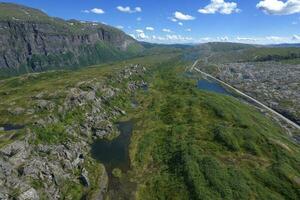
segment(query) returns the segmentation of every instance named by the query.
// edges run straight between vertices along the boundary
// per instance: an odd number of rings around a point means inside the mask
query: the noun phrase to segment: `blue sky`
[[[105,23],[120,28],[125,32],[140,40],[163,43],[189,43],[215,41],[228,41],[250,43],[273,43],[300,42],[300,0],[171,0],[65,0],[8,0],[4,2],[12,2],[25,5],[43,10],[49,15],[59,17],[65,19],[76,19],[84,21],[92,21]]]

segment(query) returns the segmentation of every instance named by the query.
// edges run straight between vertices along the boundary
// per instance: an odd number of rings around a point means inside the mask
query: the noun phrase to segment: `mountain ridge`
[[[42,11],[15,4],[5,3],[0,3],[0,71],[10,71],[13,73],[21,73],[35,71],[42,71],[54,68],[58,68],[82,66],[101,63],[114,60],[118,60],[129,57],[143,50],[143,46],[134,39],[116,28],[99,23],[86,22],[82,22],[75,20],[66,20],[50,17]]]

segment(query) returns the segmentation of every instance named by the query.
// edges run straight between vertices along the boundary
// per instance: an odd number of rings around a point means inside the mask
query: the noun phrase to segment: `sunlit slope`
[[[139,184],[137,195],[138,199],[281,199],[299,199],[300,195],[299,189],[300,185],[300,148],[288,138],[285,132],[276,124],[253,108],[231,97],[200,91],[195,86],[195,81],[182,77],[180,68],[175,68],[175,64],[170,62],[168,66],[160,66],[153,72],[152,85],[148,95],[141,97],[143,111],[137,113],[137,120],[135,133],[132,140],[131,151],[132,164]]]

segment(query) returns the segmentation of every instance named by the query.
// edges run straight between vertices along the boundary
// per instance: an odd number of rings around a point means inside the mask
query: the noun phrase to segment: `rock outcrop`
[[[109,103],[116,97],[123,94],[130,96],[135,90],[140,89],[146,84],[142,79],[146,69],[139,65],[129,65],[109,78],[109,82],[102,80],[91,80],[84,82],[77,83],[73,88],[67,89],[63,105],[58,105],[49,100],[44,100],[42,94],[32,97],[35,102],[34,112],[38,115],[39,112],[43,113],[36,122],[33,121],[31,126],[26,127],[25,136],[14,141],[0,148],[0,199],[21,199],[19,200],[31,199],[35,200],[43,198],[56,200],[59,199],[71,199],[65,197],[63,192],[70,182],[81,185],[87,190],[92,187],[95,187],[95,181],[92,181],[94,171],[87,167],[91,162],[96,162],[91,158],[90,151],[90,144],[95,139],[102,138],[117,131],[113,123],[117,118],[127,113],[123,109]],[[52,127],[57,124],[61,124],[62,128],[67,135],[67,139],[62,142],[54,143],[50,143],[46,141],[37,140],[38,135],[38,131],[42,132],[47,130],[47,127]],[[98,177],[99,191],[94,191],[97,199],[101,199],[107,187],[107,173],[102,165],[102,169]],[[65,117],[75,109],[80,109],[84,117],[81,122],[64,123]],[[124,87],[124,90],[117,88],[115,83],[133,82],[135,79],[135,87],[130,88]],[[59,113],[52,113],[59,107]]]

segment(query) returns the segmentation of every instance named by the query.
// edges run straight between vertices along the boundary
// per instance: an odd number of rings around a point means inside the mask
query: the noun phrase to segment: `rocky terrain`
[[[276,110],[300,125],[300,104],[299,106],[300,98],[300,65],[295,65],[276,62],[248,62],[245,63],[218,64],[217,70],[215,70],[214,75],[220,79],[234,86],[244,92],[257,99],[275,110]]]
[[[30,199],[34,200],[41,199],[72,199],[76,197],[76,192],[80,191],[87,197],[101,199],[106,189],[108,179],[103,165],[99,164],[90,157],[90,144],[94,139],[106,137],[117,132],[114,124],[115,120],[126,113],[118,102],[120,98],[126,98],[133,94],[135,90],[147,86],[142,77],[146,70],[143,66],[137,65],[128,65],[105,79],[95,79],[78,82],[67,90],[49,94],[42,92],[31,97],[34,106],[30,108],[22,107],[18,107],[18,111],[12,114],[16,118],[21,115],[27,115],[32,116],[24,127],[14,127],[19,130],[5,131],[5,126],[2,130],[1,136],[0,161],[0,199],[17,199],[21,200]],[[3,139],[10,131],[22,132],[22,136],[3,143]],[[63,99],[61,103],[56,102],[57,98]],[[7,112],[11,112],[11,108],[7,108]]]
[[[0,3],[0,68],[2,72],[21,73],[32,71],[40,71],[53,68],[72,67],[96,64],[108,61],[120,59],[131,56],[142,50],[142,47],[139,43],[129,36],[117,29],[100,23],[82,22],[74,20],[66,21],[56,18],[49,17],[41,11],[18,5],[6,3]]]

